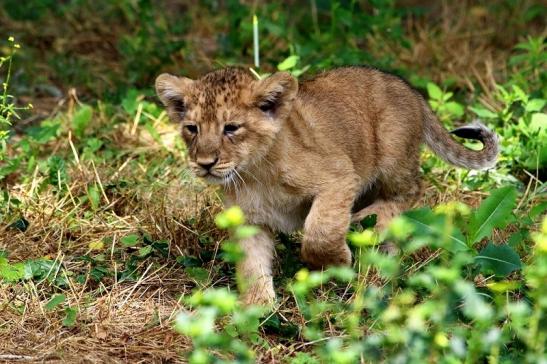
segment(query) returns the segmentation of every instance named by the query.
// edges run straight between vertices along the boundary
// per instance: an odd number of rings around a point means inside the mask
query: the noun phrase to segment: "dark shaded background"
[[[480,60],[473,59],[473,50],[479,52],[484,61],[485,51],[495,59],[503,56],[525,35],[539,33],[545,29],[545,9],[539,2],[510,0],[484,1],[381,1],[275,1],[271,2],[227,0],[223,1],[123,0],[64,0],[4,0],[0,8],[0,33],[14,36],[23,48],[16,61],[20,67],[14,78],[17,95],[47,98],[59,97],[73,86],[83,98],[107,97],[117,99],[130,88],[149,88],[158,72],[165,71],[195,76],[207,70],[227,64],[252,65],[252,14],[257,13],[260,23],[261,71],[270,71],[290,53],[300,55],[302,65],[311,65],[310,72],[337,65],[366,63],[414,77],[414,83],[420,85],[419,75],[434,74],[441,80],[446,73],[467,73],[474,64],[481,71]],[[439,30],[446,31],[449,37],[438,42]],[[470,47],[466,53],[459,50],[462,40]]]

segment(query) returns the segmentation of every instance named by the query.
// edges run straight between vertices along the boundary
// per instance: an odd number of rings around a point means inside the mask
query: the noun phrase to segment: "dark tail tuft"
[[[483,142],[485,136],[483,132],[483,128],[477,125],[473,124],[469,125],[467,125],[450,131],[450,133],[462,138],[476,140]]]

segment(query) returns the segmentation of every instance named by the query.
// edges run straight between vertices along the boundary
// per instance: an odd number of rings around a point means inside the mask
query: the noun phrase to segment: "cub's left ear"
[[[184,95],[188,93],[194,81],[188,78],[183,77],[179,77],[164,73],[157,77],[155,84],[156,92],[162,103],[166,106],[168,114],[171,120],[175,122],[182,119],[187,109],[184,100]]]
[[[298,82],[289,72],[278,72],[263,80],[255,81],[252,94],[254,105],[264,112],[273,116],[280,117],[285,117],[292,108],[292,103],[296,97],[298,89]]]

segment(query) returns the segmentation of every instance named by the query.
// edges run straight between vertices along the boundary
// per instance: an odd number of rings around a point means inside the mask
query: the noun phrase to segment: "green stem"
[[[9,83],[11,75],[12,59],[14,54],[13,50],[12,52],[8,57],[8,67],[3,94],[2,107],[1,109],[4,110],[5,107],[7,102],[7,90]]]

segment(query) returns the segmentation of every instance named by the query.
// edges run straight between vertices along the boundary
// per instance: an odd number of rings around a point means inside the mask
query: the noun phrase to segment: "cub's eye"
[[[230,134],[236,132],[240,127],[239,125],[231,124],[226,124],[224,127],[224,134]]]
[[[273,112],[275,111],[276,105],[275,101],[269,100],[263,100],[258,106],[261,111],[266,113]]]
[[[188,124],[190,125],[185,125],[186,130],[187,130],[192,134],[196,134],[198,131],[198,129],[196,125]]]

